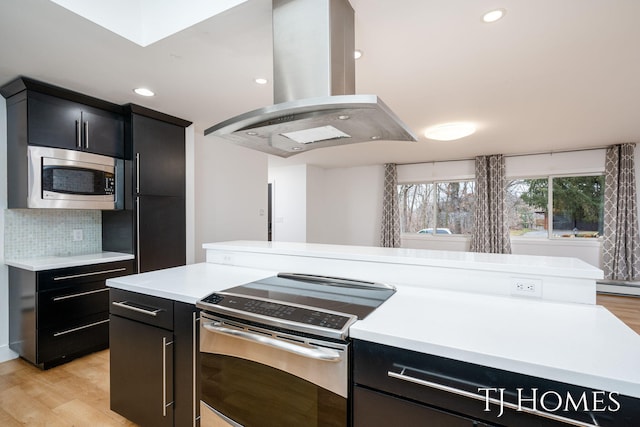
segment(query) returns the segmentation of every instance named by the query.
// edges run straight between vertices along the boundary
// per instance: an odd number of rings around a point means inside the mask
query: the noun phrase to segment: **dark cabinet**
[[[180,197],[160,196],[137,196],[136,201],[136,206],[139,218],[136,222],[138,233],[137,239],[138,247],[139,271],[143,272],[183,265],[186,263],[186,236],[185,199]]]
[[[116,262],[35,272],[14,267],[9,267],[9,274],[10,348],[32,363],[43,369],[47,369],[75,358],[108,347],[108,312],[109,308],[108,289],[105,284],[106,279],[133,273],[133,261]]]
[[[8,126],[23,126],[19,130],[12,133],[25,140],[20,142],[8,141],[11,143],[35,145],[83,151],[123,159],[125,152],[124,132],[125,125],[122,107],[95,98],[26,78],[20,78],[3,87],[0,91],[8,100],[8,114],[13,119],[8,121]]]
[[[137,261],[137,269],[139,273],[182,265],[186,264],[186,235],[185,188],[186,184],[185,145],[185,127],[190,126],[189,122],[135,105],[129,105],[126,126],[126,154],[129,166],[126,172],[128,183],[125,187],[125,210],[121,212],[103,212],[103,249],[122,252],[135,253]]]
[[[354,391],[353,416],[355,427],[366,426],[409,425],[478,426],[559,427],[569,425],[594,425],[611,427],[634,426],[640,418],[640,399],[619,395],[613,391],[613,401],[609,391],[593,390],[579,386],[408,350],[360,340],[354,340],[353,387]],[[384,421],[391,419],[382,412],[389,412],[399,419],[390,424]],[[572,402],[581,402],[576,409]],[[487,403],[487,396],[495,400]],[[503,389],[502,396],[497,389]]]
[[[124,120],[121,114],[92,107],[75,102],[35,92],[28,92],[27,96],[28,110],[28,141],[30,145],[38,145],[84,151],[111,157],[124,158]]]
[[[197,331],[198,311],[194,305],[117,289],[111,289],[110,342],[110,404],[112,410],[141,426],[197,426],[199,422],[199,402],[196,371],[199,357]]]

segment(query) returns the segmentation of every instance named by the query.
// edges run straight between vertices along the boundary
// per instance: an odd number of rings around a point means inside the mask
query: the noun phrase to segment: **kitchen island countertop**
[[[396,284],[397,292],[364,320],[357,321],[350,329],[351,337],[468,362],[596,389],[616,392],[640,399],[640,370],[636,368],[640,355],[640,336],[603,307],[597,305],[547,301],[514,297],[425,288]],[[191,265],[107,280],[108,286],[189,303],[193,303],[213,292],[274,275],[276,271],[209,263]]]

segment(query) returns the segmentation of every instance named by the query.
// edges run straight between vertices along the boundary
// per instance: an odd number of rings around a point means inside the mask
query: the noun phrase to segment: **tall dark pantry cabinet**
[[[136,268],[139,273],[183,265],[186,263],[185,177],[185,128],[192,123],[136,105],[131,104],[126,106],[125,137],[125,183],[125,209],[117,212],[103,212],[103,249],[109,250],[136,254]]]
[[[194,334],[197,317],[196,306],[111,288],[110,297],[110,408],[142,426],[174,426],[190,425],[194,419],[195,385],[186,380],[194,375],[196,338]],[[113,251],[135,253],[136,271],[140,273],[184,265],[186,260],[185,179],[185,129],[189,122],[136,105],[126,105],[125,111],[125,208],[121,211],[103,211],[103,248]],[[174,377],[183,379],[174,382]]]

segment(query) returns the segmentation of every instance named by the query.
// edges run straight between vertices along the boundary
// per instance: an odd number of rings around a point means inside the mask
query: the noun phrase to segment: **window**
[[[447,235],[454,234],[470,234],[473,223],[473,210],[475,203],[475,181],[452,181],[447,182],[404,184],[398,186],[402,233],[411,233]]]
[[[600,175],[552,177],[545,178],[523,179],[514,180],[508,183],[507,192],[508,219],[511,236],[534,237],[555,237],[559,238],[576,237],[597,237],[602,235],[603,221],[604,187],[604,177]]]

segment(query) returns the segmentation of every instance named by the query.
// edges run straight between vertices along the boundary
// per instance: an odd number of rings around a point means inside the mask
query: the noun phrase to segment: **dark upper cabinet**
[[[148,195],[185,197],[185,130],[183,126],[134,113],[131,118],[132,134],[132,151],[135,173],[133,178],[135,194]]]
[[[19,122],[13,121],[9,124],[21,123],[27,127],[19,133],[26,139],[27,144],[83,151],[118,158],[124,158],[125,151],[124,134],[125,125],[122,107],[81,94],[25,78],[20,78],[4,86],[0,91],[8,100],[8,105],[26,113],[26,117]],[[19,108],[18,104],[26,104],[26,108]]]

